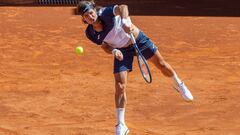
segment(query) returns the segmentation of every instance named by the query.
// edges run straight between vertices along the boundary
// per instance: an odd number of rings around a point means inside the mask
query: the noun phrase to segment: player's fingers
[[[122,62],[123,58],[123,54],[121,53],[120,56],[122,58],[120,58]]]
[[[120,61],[124,60],[123,59],[123,54],[120,52],[119,54],[118,52],[116,58]]]
[[[131,31],[131,27],[127,26],[126,26],[124,23],[122,27],[123,29],[126,33],[130,33]]]
[[[130,29],[130,33],[131,33],[135,30],[134,29],[132,26]]]
[[[123,60],[123,57],[121,56],[119,56],[118,60],[121,61]]]

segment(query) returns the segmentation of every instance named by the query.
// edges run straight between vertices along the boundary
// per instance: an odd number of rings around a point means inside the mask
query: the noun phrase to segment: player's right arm
[[[104,41],[101,46],[101,47],[106,53],[111,54],[112,54],[112,50],[115,48],[113,48],[106,43]]]
[[[106,43],[104,41],[101,46],[101,47],[105,52],[109,54],[113,54],[115,58],[116,58],[121,61],[123,60],[123,56],[122,52],[118,49],[115,49]]]

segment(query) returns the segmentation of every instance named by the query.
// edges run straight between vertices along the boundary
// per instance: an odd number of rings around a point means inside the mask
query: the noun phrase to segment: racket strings
[[[141,57],[138,57],[139,61],[140,69],[144,78],[148,81],[150,81],[151,78],[147,67],[145,62],[144,61]]]

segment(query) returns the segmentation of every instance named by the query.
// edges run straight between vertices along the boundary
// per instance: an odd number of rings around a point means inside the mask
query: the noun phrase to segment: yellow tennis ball
[[[76,48],[76,53],[79,55],[83,54],[83,47],[79,46],[77,47]]]

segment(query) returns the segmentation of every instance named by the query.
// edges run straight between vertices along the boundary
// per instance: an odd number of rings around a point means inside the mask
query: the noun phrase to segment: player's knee
[[[173,76],[173,72],[171,68],[167,62],[163,61],[162,61],[158,63],[160,64],[159,65],[160,69],[165,76],[169,77]]]
[[[158,67],[161,69],[166,69],[167,68],[167,64],[164,60],[160,60],[158,63]]]
[[[124,93],[126,88],[126,83],[118,82],[116,82],[116,92],[119,93]]]

